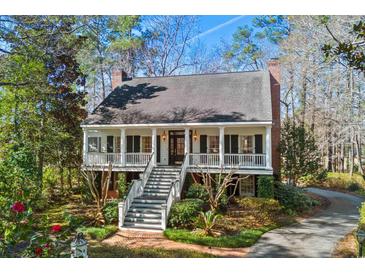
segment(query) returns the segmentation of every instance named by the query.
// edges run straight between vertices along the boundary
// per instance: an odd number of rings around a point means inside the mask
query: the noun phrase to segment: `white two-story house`
[[[280,68],[277,60],[270,60],[268,64],[268,70],[243,72],[157,77],[128,78],[124,71],[114,71],[112,77],[113,91],[87,118],[82,125],[84,136],[83,156],[84,160],[83,168],[101,171],[111,162],[113,173],[113,181],[117,180],[118,174],[126,172],[128,180],[134,179],[127,198],[120,206],[120,226],[139,228],[164,229],[171,204],[180,197],[187,173],[204,172],[218,173],[232,171],[243,176],[252,175],[239,185],[237,195],[254,195],[257,175],[279,175],[280,159],[278,150],[280,134]]]

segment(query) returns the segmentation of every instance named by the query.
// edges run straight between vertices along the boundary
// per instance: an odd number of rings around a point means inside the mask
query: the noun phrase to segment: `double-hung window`
[[[88,137],[88,152],[101,152],[101,137]]]
[[[254,153],[254,140],[253,136],[240,136],[240,153],[247,154]]]
[[[151,153],[152,151],[152,137],[150,136],[142,136],[142,153]]]
[[[219,153],[219,136],[208,136],[208,153]]]

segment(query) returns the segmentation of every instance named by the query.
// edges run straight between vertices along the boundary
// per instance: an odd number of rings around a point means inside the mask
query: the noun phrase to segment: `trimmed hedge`
[[[360,209],[360,213],[359,226],[360,229],[365,230],[365,202],[363,202]]]
[[[193,199],[199,199],[205,201],[209,200],[208,199],[208,193],[207,191],[203,185],[197,183],[193,183],[189,188],[186,194],[186,198]]]
[[[276,182],[274,190],[275,197],[284,208],[289,212],[294,214],[299,212],[303,212],[308,210],[312,207],[318,205],[318,201],[306,195],[302,189],[289,185],[284,184],[279,182]]]
[[[263,198],[273,198],[274,196],[274,181],[273,176],[259,176],[258,179],[258,186],[257,193],[258,197]]]
[[[107,202],[103,209],[103,214],[107,225],[108,224],[113,224],[117,223],[118,219],[118,200],[112,200],[108,202]]]
[[[178,228],[192,228],[197,219],[199,212],[203,210],[205,204],[202,200],[198,199],[186,199],[178,202],[173,205],[171,209],[168,224],[169,227]]]

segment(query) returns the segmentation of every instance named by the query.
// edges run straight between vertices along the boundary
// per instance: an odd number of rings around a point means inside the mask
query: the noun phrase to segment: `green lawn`
[[[107,225],[103,227],[81,227],[77,229],[78,232],[82,232],[85,235],[91,238],[91,239],[101,241],[112,235],[116,232],[118,231],[118,227],[113,225]]]
[[[193,244],[197,244],[206,246],[235,248],[252,246],[264,233],[274,228],[275,227],[263,227],[256,229],[248,229],[242,230],[238,233],[234,235],[228,235],[216,237],[208,236],[203,236],[192,232],[188,230],[180,229],[168,229],[164,231],[164,234],[168,239],[180,242]]]
[[[124,247],[118,247],[114,246],[104,245],[96,244],[98,245],[91,245],[89,249],[89,257],[92,258],[213,258],[214,256],[209,254],[186,250],[172,250],[152,248],[140,248],[132,249]]]

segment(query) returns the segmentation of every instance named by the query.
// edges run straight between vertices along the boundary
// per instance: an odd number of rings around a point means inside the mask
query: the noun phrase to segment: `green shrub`
[[[360,213],[359,228],[363,230],[365,230],[365,202],[363,202],[360,209]]]
[[[195,223],[200,211],[202,211],[204,207],[204,202],[199,199],[185,199],[174,204],[171,209],[168,223],[169,227],[180,228],[189,228],[193,227],[194,223]]]
[[[347,191],[348,190],[352,192],[355,192],[361,190],[361,188],[359,184],[355,182],[353,182],[347,187]]]
[[[193,199],[199,199],[205,201],[209,200],[208,199],[208,193],[207,191],[203,185],[197,183],[193,183],[189,188],[186,194],[186,198]]]
[[[101,241],[115,233],[118,229],[118,227],[113,225],[106,225],[108,226],[100,227],[82,227],[77,230],[79,232],[81,232],[88,236],[92,239],[96,240]]]
[[[219,236],[220,237],[207,236],[203,234],[183,229],[165,229],[164,234],[168,239],[180,242],[192,244],[196,244],[205,246],[222,247],[231,248],[248,247],[253,245],[263,234],[272,229],[272,227],[263,227],[256,229],[245,229],[235,234]]]
[[[106,223],[106,224],[110,224],[117,223],[118,219],[118,200],[114,200],[107,202],[103,209],[103,213]]]
[[[275,186],[275,190],[274,191],[275,197],[284,208],[289,212],[294,214],[300,212],[306,211],[312,207],[318,205],[318,201],[317,201],[306,195],[305,195],[304,191],[299,188],[281,183],[277,182]]]
[[[241,209],[252,212],[252,211],[267,212],[273,213],[278,212],[282,210],[282,206],[280,205],[279,201],[272,198],[267,198],[245,197],[236,197],[235,196],[234,201],[239,207]]]
[[[125,197],[128,193],[128,186],[126,178],[126,174],[125,173],[121,173],[120,175],[119,173],[118,186],[118,194],[120,199],[124,199]]]
[[[258,197],[263,198],[273,198],[274,196],[274,181],[272,176],[259,176],[258,179],[258,189],[257,191]]]
[[[352,178],[349,173],[341,173],[329,172],[325,181],[322,185],[329,188],[340,189],[349,190],[349,187],[353,184],[357,184],[359,187],[359,189],[365,189],[365,181],[362,175],[358,174],[353,174]]]

